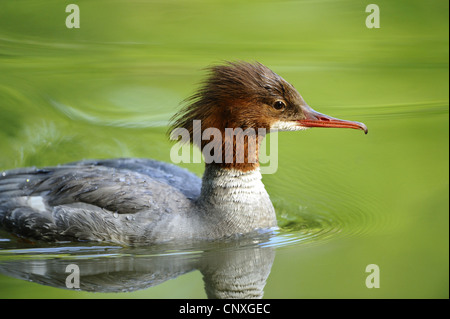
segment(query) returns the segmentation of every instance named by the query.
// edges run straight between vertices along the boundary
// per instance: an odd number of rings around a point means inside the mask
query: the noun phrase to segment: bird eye
[[[274,108],[278,110],[280,110],[284,108],[285,108],[286,105],[285,104],[283,101],[276,101],[273,105]]]

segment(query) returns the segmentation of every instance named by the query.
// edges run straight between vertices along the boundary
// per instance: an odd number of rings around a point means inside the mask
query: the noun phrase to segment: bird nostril
[[[330,121],[330,119],[326,117],[319,117],[318,119],[321,121]]]

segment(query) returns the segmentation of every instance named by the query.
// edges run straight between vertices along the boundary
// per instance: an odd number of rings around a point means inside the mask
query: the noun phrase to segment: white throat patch
[[[274,123],[271,126],[270,130],[273,131],[292,131],[305,130],[308,128],[306,127],[301,126],[295,121],[278,121]]]

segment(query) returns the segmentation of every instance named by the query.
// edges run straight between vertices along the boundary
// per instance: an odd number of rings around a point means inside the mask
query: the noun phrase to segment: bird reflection
[[[274,260],[275,254],[274,248],[266,245],[267,234],[258,238],[250,237],[244,240],[208,243],[192,246],[188,249],[176,249],[172,246],[166,245],[147,247],[126,248],[113,246],[62,246],[56,249],[52,247],[47,248],[5,249],[1,251],[0,260],[0,272],[8,276],[58,288],[68,289],[67,280],[71,273],[66,271],[67,265],[76,265],[79,270],[79,286],[78,290],[92,292],[129,292],[150,288],[189,272],[197,270],[201,272],[207,297],[213,299],[250,298],[263,298],[264,288]],[[19,258],[16,254],[25,254],[28,258]]]

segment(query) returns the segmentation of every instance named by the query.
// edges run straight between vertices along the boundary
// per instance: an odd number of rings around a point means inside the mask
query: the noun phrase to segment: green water
[[[72,298],[206,298],[204,283],[196,264],[205,259],[209,267],[225,256],[239,262],[243,251],[249,256],[263,252],[274,255],[264,290],[265,298],[449,298],[449,288],[448,79],[448,1],[377,1],[380,11],[380,29],[368,29],[365,24],[367,3],[359,1],[124,1],[76,1],[80,8],[80,29],[68,29],[65,25],[67,0],[21,1],[3,0],[0,4],[0,170],[29,166],[47,166],[89,158],[146,157],[170,162],[170,144],[165,134],[167,121],[179,106],[179,102],[193,92],[204,74],[201,68],[225,60],[245,60],[262,62],[293,84],[314,109],[332,116],[364,122],[369,128],[369,135],[353,130],[323,129],[278,133],[278,169],[276,174],[265,175],[263,180],[276,208],[281,230],[270,238],[258,242],[194,248],[167,247],[158,251],[93,245],[48,247],[22,243],[4,234],[0,244],[0,298]],[[13,269],[47,269],[71,263],[82,263],[94,269],[115,265],[134,264],[136,273],[141,260],[164,267],[166,258],[169,264],[182,265],[179,276],[148,288],[126,293],[90,293],[52,287],[16,278]],[[365,268],[374,263],[380,268],[380,288],[367,289]],[[202,164],[182,164],[200,176],[203,170]]]

